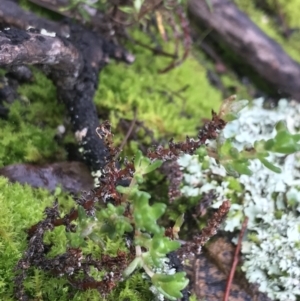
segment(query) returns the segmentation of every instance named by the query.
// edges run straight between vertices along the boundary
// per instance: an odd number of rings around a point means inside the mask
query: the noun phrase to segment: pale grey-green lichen
[[[224,230],[231,231],[240,229],[244,215],[248,216],[249,220],[245,239],[242,246],[242,252],[244,256],[243,266],[246,276],[250,282],[258,283],[261,291],[266,292],[271,299],[283,301],[296,300],[300,299],[300,164],[300,154],[285,156],[277,154],[271,154],[269,160],[282,169],[282,173],[277,174],[265,168],[259,160],[252,160],[250,166],[253,176],[241,175],[238,180],[243,190],[236,191],[231,187],[229,179],[226,175],[225,169],[217,165],[213,159],[206,157],[207,162],[199,163],[197,158],[185,155],[178,160],[185,173],[183,182],[182,193],[187,196],[194,196],[199,195],[211,189],[215,189],[218,194],[216,202],[213,206],[218,207],[223,199],[228,198],[240,200],[232,205],[229,214],[224,226]],[[223,132],[225,138],[233,138],[234,146],[241,150],[244,146],[257,140],[268,139],[275,135],[275,125],[278,121],[285,120],[288,128],[291,133],[299,132],[300,126],[300,105],[286,100],[281,100],[276,108],[269,110],[263,108],[263,99],[257,99],[249,106],[242,110],[238,119],[227,124]]]

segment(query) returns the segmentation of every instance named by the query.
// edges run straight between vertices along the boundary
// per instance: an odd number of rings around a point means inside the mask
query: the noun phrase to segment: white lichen
[[[241,175],[238,179],[242,189],[236,192],[230,183],[230,178],[226,176],[225,169],[217,165],[214,159],[208,157],[200,164],[197,158],[185,155],[178,161],[184,171],[182,193],[187,196],[198,196],[211,189],[215,189],[218,194],[217,200],[213,207],[217,208],[226,197],[238,201],[232,204],[229,214],[224,226],[224,230],[229,231],[239,230],[245,214],[249,219],[246,236],[242,246],[244,257],[243,269],[249,282],[258,283],[262,292],[266,292],[270,298],[281,301],[298,300],[300,296],[300,191],[300,157],[298,153],[287,156],[276,154],[270,154],[268,160],[281,168],[282,172],[278,175],[268,169],[257,159],[251,161],[250,168],[253,174],[252,176]],[[245,145],[252,144],[257,140],[273,138],[276,133],[274,124],[284,119],[290,132],[295,133],[299,132],[300,126],[300,105],[286,100],[281,100],[276,108],[269,110],[263,108],[263,99],[257,99],[248,107],[242,110],[238,119],[227,124],[223,132],[225,138],[232,138],[234,146],[241,151]]]
[[[49,32],[45,29],[41,29],[40,33],[43,35],[51,37],[56,37],[56,33],[54,32]]]
[[[78,143],[81,143],[82,141],[85,137],[88,131],[88,128],[86,127],[81,130],[76,131],[75,133],[75,137]]]

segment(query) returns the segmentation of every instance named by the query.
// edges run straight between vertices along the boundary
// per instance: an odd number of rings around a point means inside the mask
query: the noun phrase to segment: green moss
[[[11,184],[4,178],[0,176],[0,283],[0,300],[15,300],[13,297],[13,289],[14,267],[22,255],[27,246],[26,234],[25,230],[42,219],[45,207],[53,205],[54,197],[48,192],[41,189],[33,189],[28,186],[23,186],[19,184]],[[25,284],[26,291],[35,300],[98,300],[103,300],[97,291],[93,290],[82,292],[77,292],[69,286],[65,278],[55,278],[42,271],[35,269],[31,269]],[[152,293],[149,290],[149,283],[139,274],[135,274],[134,276],[120,284],[106,300],[125,300],[128,298],[133,301],[149,301],[153,299]],[[54,244],[53,249],[48,256],[54,256],[65,252],[67,243],[66,232],[62,227],[58,227],[52,232],[46,233],[45,242],[50,242]],[[114,254],[117,249],[122,249],[121,239],[113,241],[105,241],[105,250],[100,250],[89,244],[82,250],[84,254]],[[65,213],[75,204],[73,200],[64,194],[57,195],[62,215]],[[70,297],[73,292],[74,297]]]
[[[13,269],[26,247],[27,242],[25,230],[40,220],[43,216],[43,211],[46,206],[50,206],[53,202],[53,197],[46,191],[39,189],[33,189],[28,186],[23,186],[19,184],[11,184],[4,178],[0,176],[0,224],[0,300],[11,300],[14,273]],[[59,198],[59,202],[70,203],[70,199],[63,195]]]
[[[229,94],[237,94],[239,99],[247,99],[249,98],[249,94],[248,87],[242,84],[241,83],[237,77],[236,75],[232,74],[232,72],[228,71],[228,72],[222,75],[221,78],[223,84],[225,88],[229,90],[233,88],[237,91],[236,92],[227,94],[230,96]]]
[[[299,2],[296,0],[287,1],[281,0],[275,1],[271,0],[267,0],[267,3],[275,10],[276,10],[282,14],[287,24],[287,26],[294,28],[299,28],[300,26],[300,13],[298,7],[299,9]]]
[[[136,55],[136,61],[130,66],[120,63],[113,62],[102,71],[100,78],[100,87],[96,94],[94,99],[99,111],[110,111],[109,118],[112,122],[114,127],[117,125],[119,118],[133,118],[133,108],[137,107],[137,119],[143,121],[148,128],[154,131],[156,137],[169,137],[183,138],[187,135],[194,135],[196,132],[196,128],[201,122],[201,118],[210,118],[212,109],[217,110],[220,104],[221,94],[209,85],[206,75],[206,71],[191,55],[181,66],[162,75],[157,72],[170,64],[170,59],[160,56],[154,56],[148,49],[137,46],[130,49]],[[139,40],[146,39],[142,35]],[[180,92],[181,89],[185,90]]]
[[[18,89],[21,96],[20,101],[15,101],[10,107],[10,111],[8,120],[4,120],[0,119],[0,138],[1,142],[0,155],[0,166],[4,166],[9,164],[23,162],[37,162],[41,163],[51,160],[61,160],[65,158],[66,154],[63,148],[54,141],[57,126],[62,123],[64,114],[64,108],[62,104],[58,104],[56,98],[56,90],[51,81],[39,71],[35,71],[36,82],[33,84],[24,84]]]
[[[125,281],[118,286],[118,287],[108,298],[109,301],[113,301],[117,300],[124,301],[128,300],[133,301],[153,301],[153,294],[150,292],[148,283],[145,283],[145,279],[143,278],[142,274],[136,273],[135,274],[131,276],[129,280]]]

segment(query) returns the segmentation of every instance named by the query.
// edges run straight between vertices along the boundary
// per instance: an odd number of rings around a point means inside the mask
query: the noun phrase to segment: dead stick
[[[201,28],[205,27],[212,30],[208,36],[218,43],[222,47],[226,45],[230,50],[246,64],[252,68],[259,76],[272,85],[279,93],[283,93],[292,96],[295,100],[300,101],[300,87],[299,83],[300,73],[300,64],[289,56],[279,44],[268,36],[245,14],[234,4],[234,1],[226,0],[209,0],[212,10],[207,5],[206,1],[202,0],[188,0],[188,7],[189,16],[195,25]]]

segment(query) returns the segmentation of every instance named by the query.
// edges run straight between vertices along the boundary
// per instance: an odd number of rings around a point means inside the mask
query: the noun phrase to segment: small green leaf
[[[160,235],[155,234],[152,239],[149,247],[149,251],[151,255],[153,261],[155,265],[159,267],[161,263],[159,259],[162,258],[166,257],[167,254],[173,251],[178,249],[180,247],[180,243],[176,241],[174,241],[167,237],[163,237]]]
[[[173,229],[176,229],[176,232],[179,232],[182,225],[183,225],[184,221],[184,214],[182,214],[179,216],[178,217],[175,222],[175,226],[174,224]]]
[[[233,177],[227,177],[227,180],[229,184],[228,188],[229,188],[235,191],[236,192],[242,192],[243,190],[243,189],[238,179],[237,179]]]
[[[240,154],[238,150],[237,149],[233,147],[233,148],[230,149],[229,152],[230,157],[234,159],[238,159]]]
[[[259,159],[264,165],[266,167],[276,173],[281,173],[281,169],[278,167],[277,167],[270,162],[268,161],[263,157],[259,157]]]
[[[285,121],[279,121],[275,126],[276,131],[278,132],[285,131],[285,132],[288,131],[287,126]]]
[[[247,162],[243,162],[243,160],[236,160],[238,161],[233,161],[227,162],[224,166],[228,174],[232,176],[237,177],[239,174],[252,175],[252,173],[251,171],[248,167],[249,163]]]
[[[129,6],[118,6],[118,9],[123,12],[127,14],[132,14],[134,11],[135,10],[131,7]]]
[[[141,151],[139,150],[138,150],[135,155],[134,164],[135,169],[137,169],[139,167],[140,163],[141,160],[143,156]]]
[[[207,170],[208,168],[209,170],[210,164],[209,160],[203,160],[202,165],[202,170]]]
[[[134,0],[134,7],[136,11],[136,12],[140,12],[142,6],[144,1],[142,0]]]
[[[149,204],[150,194],[142,191],[137,191],[133,196],[134,214],[133,214],[136,227],[141,230],[144,230],[154,234],[162,232],[162,228],[158,226],[157,221],[165,212],[166,206],[164,203],[154,203],[151,207]]]
[[[264,149],[270,151],[285,154],[290,154],[296,152],[300,150],[300,135],[298,134],[294,135],[290,133],[289,132],[284,122],[279,122],[276,126],[277,133],[275,137],[272,139],[267,140],[264,144]]]
[[[268,150],[279,153],[286,154],[290,154],[300,150],[300,144],[296,143],[299,141],[295,141],[295,139],[289,133],[281,132],[274,138],[274,143],[272,147],[273,148],[268,149]],[[269,140],[265,143],[269,145]]]
[[[116,231],[121,237],[125,232],[129,233],[133,231],[133,228],[130,223],[128,219],[124,217],[125,218],[120,219],[116,224]]]
[[[136,154],[134,162],[135,169],[135,173],[134,176],[138,181],[142,181],[142,176],[156,169],[161,166],[162,162],[161,160],[157,160],[152,163],[150,159],[142,155],[141,151],[138,151]]]
[[[196,153],[198,156],[199,162],[202,162],[203,161],[205,156],[207,156],[207,151],[205,146],[201,146],[201,147],[197,149]]]
[[[127,187],[121,186],[117,186],[116,188],[117,192],[127,195],[134,194],[138,189],[138,185],[132,185],[134,186]]]
[[[172,275],[158,274],[154,274],[151,279],[156,288],[165,296],[171,300],[176,300],[182,297],[182,295],[181,290],[182,290],[188,285],[189,281],[186,277],[186,273],[184,272],[180,272]]]
[[[227,139],[221,146],[219,151],[222,156],[226,156],[229,155],[230,151],[232,148],[232,144],[231,139]]]
[[[143,175],[136,172],[134,175],[134,178],[138,184],[142,184],[144,182],[144,178]]]
[[[149,166],[145,169],[144,174],[150,173],[151,172],[155,170],[161,166],[163,162],[162,160],[157,160],[152,163],[153,164],[147,165]]]
[[[233,161],[231,164],[234,170],[235,170],[240,174],[244,174],[249,176],[252,175],[252,171],[250,170],[248,166],[249,165],[248,161],[247,163],[245,163],[238,161]]]
[[[264,149],[267,150],[271,150],[273,147],[275,143],[275,140],[274,139],[271,139],[267,140],[264,144]]]
[[[84,221],[82,220],[87,219],[87,215],[85,210],[82,206],[78,206],[78,218],[79,222]]]

